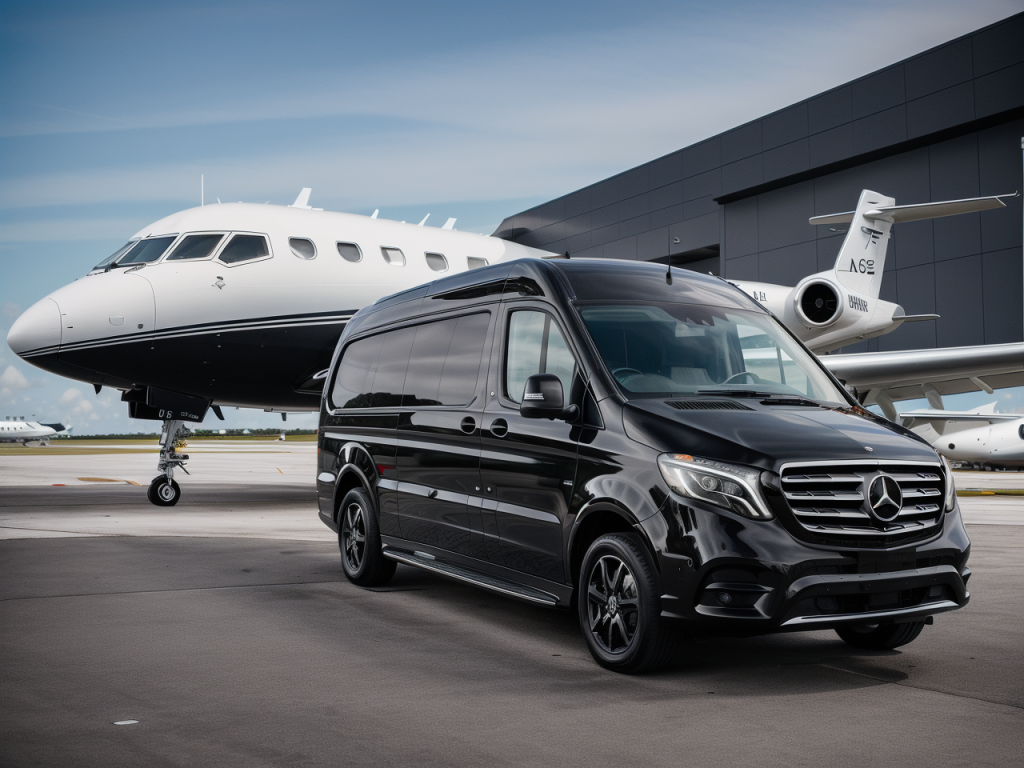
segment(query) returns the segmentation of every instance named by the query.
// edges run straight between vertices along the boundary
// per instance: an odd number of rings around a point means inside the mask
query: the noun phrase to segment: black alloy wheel
[[[341,547],[348,571],[357,572],[361,568],[365,554],[366,541],[365,528],[365,509],[355,500],[343,507],[342,513],[343,517],[341,528]]]
[[[339,543],[343,570],[347,578],[354,584],[365,587],[380,586],[389,582],[396,570],[396,562],[383,557],[379,530],[370,497],[363,488],[355,488],[346,493],[339,510]]]
[[[876,625],[854,625],[836,628],[836,632],[843,641],[854,647],[867,650],[884,650],[891,649],[905,645],[911,642],[919,636],[925,625],[924,621],[899,624]]]
[[[627,649],[635,637],[639,621],[639,600],[634,576],[625,562],[615,555],[609,554],[600,557],[590,575],[587,595],[589,627],[596,641],[605,652],[610,654],[621,653]]]
[[[627,673],[635,673],[653,669],[667,662],[676,648],[677,634],[661,622],[656,576],[651,557],[636,534],[615,533],[602,536],[593,542],[585,555],[580,575],[578,604],[581,627],[589,649],[597,662],[610,670]]]
[[[177,482],[172,479],[169,480],[165,475],[160,475],[152,480],[147,492],[147,497],[152,504],[159,506],[173,506],[179,501],[181,494],[180,488]]]

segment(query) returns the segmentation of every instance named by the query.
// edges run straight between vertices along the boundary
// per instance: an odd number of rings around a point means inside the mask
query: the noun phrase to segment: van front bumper
[[[778,521],[750,521],[728,513],[699,508],[671,499],[661,513],[640,524],[656,552],[662,584],[661,618],[707,632],[750,634],[766,632],[821,629],[853,624],[880,624],[919,621],[936,614],[964,607],[971,598],[966,586],[971,572],[966,566],[970,544],[957,507],[945,514],[941,531],[929,540],[887,549],[825,546],[798,540]]]

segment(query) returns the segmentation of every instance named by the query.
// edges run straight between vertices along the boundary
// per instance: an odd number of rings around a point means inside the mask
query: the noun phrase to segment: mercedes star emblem
[[[890,522],[897,517],[902,507],[903,497],[902,491],[896,480],[890,475],[880,473],[871,479],[868,488],[868,511],[870,515],[880,522]]]

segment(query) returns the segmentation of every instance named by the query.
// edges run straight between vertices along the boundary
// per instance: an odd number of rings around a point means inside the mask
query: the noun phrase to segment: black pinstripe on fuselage
[[[354,310],[212,322],[95,339],[28,351],[20,355],[38,367],[66,377],[90,383],[123,388],[148,385],[165,388],[228,405],[261,408],[316,410],[319,406],[319,393],[301,386],[316,373],[328,367],[335,345]]]

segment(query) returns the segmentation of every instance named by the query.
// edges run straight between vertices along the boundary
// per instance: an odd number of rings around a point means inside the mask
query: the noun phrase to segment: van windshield
[[[787,334],[771,316],[755,312],[706,306],[662,303],[580,306],[580,311],[587,328],[609,370],[626,393],[639,397],[659,397],[690,394],[757,394],[805,397],[821,401],[844,403],[844,398],[815,360]]]

